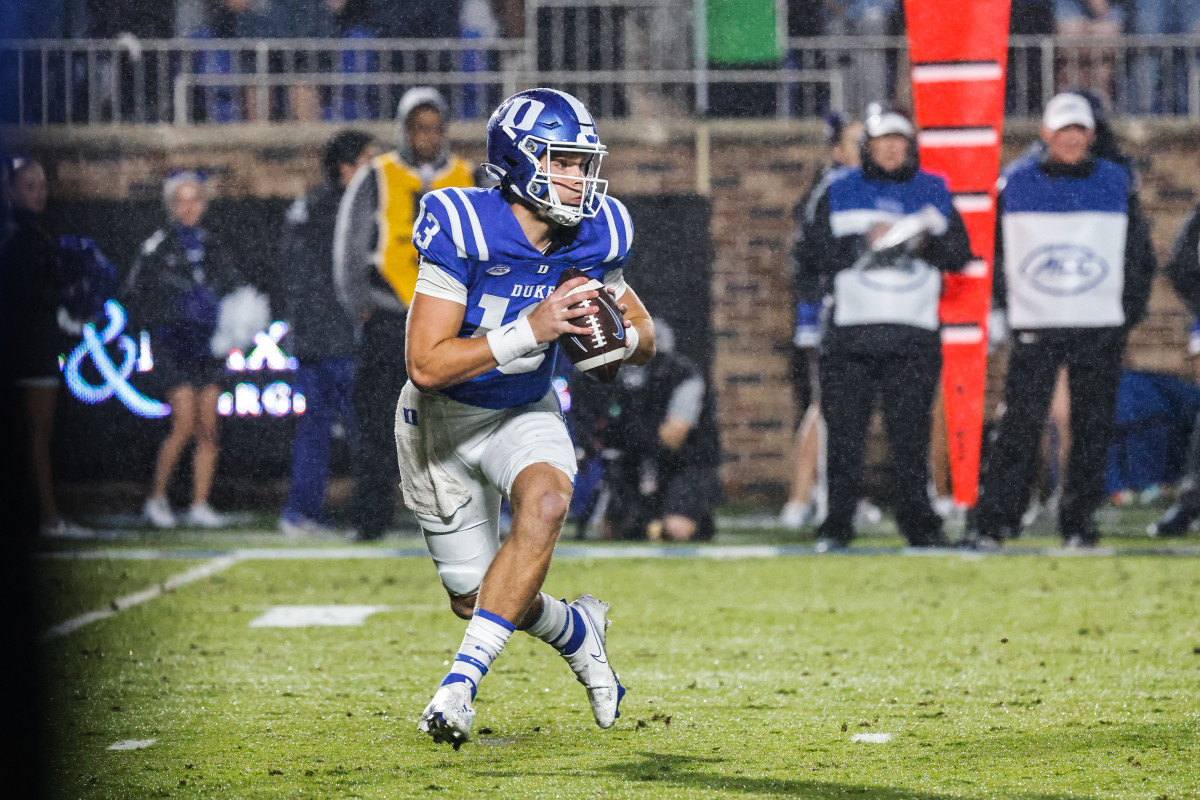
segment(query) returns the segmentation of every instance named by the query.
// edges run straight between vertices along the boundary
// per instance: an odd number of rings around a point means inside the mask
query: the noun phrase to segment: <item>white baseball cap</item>
[[[868,113],[864,125],[865,134],[868,139],[888,135],[900,135],[912,139],[915,135],[914,128],[910,120],[903,114],[897,111],[886,109],[876,104],[872,104],[868,109]]]
[[[1079,125],[1089,130],[1095,130],[1095,119],[1089,102],[1081,95],[1073,93],[1060,93],[1052,98],[1047,104],[1042,119],[1043,124],[1049,131],[1057,131],[1072,125]]]

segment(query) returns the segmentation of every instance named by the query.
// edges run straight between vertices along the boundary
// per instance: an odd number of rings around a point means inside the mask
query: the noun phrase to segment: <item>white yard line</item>
[[[236,555],[224,555],[215,558],[199,566],[170,577],[157,585],[113,601],[109,607],[81,614],[56,625],[41,634],[40,640],[50,640],[64,636],[96,621],[110,617],[119,612],[156,598],[162,594],[193,582],[207,578],[232,566],[240,560]]]

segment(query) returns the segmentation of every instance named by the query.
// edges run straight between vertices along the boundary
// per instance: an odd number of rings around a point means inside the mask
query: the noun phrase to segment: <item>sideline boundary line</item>
[[[639,546],[635,545],[594,546],[567,544],[556,548],[555,558],[574,560],[647,559],[695,559],[718,560],[774,558],[784,556],[802,556],[830,558],[884,555],[925,558],[956,558],[964,560],[1037,556],[1075,558],[1138,557],[1150,556],[1191,558],[1200,556],[1200,545],[1161,546],[1104,546],[1088,551],[1069,550],[1058,547],[1034,548],[1008,548],[992,554],[952,549],[929,549],[894,546],[856,547],[834,554],[815,554],[811,545],[710,545]],[[391,548],[348,546],[349,547],[194,549],[115,548],[107,547],[38,553],[38,558],[52,560],[189,560],[229,558],[234,561],[325,560],[429,559],[425,546]]]
[[[236,555],[219,555],[206,563],[168,578],[157,585],[113,601],[109,607],[85,613],[69,619],[50,628],[39,637],[42,642],[59,638],[99,620],[114,616],[118,612],[149,601],[186,584],[209,577],[234,565],[239,561]]]

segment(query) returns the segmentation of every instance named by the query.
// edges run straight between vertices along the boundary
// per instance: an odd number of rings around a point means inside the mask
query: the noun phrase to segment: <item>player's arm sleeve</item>
[[[608,270],[603,277],[603,283],[606,288],[612,289],[615,297],[619,300],[629,287],[624,278],[624,269],[620,267]]]
[[[1128,226],[1125,257],[1125,280],[1123,304],[1127,328],[1131,328],[1143,319],[1146,313],[1155,272],[1157,268],[1157,260],[1151,239],[1150,224],[1136,194],[1130,194],[1128,204]]]
[[[611,231],[616,237],[615,246],[618,252],[617,258],[604,265],[603,283],[606,288],[612,289],[615,297],[619,300],[628,288],[624,273],[630,257],[634,236],[634,228],[631,216],[625,206],[615,198],[609,197],[604,200],[608,205],[612,224]]]
[[[1198,205],[1179,232],[1173,246],[1170,259],[1166,264],[1164,270],[1174,289],[1195,317],[1200,317],[1200,205]]]
[[[468,292],[465,285],[447,269],[422,257],[419,261],[418,275],[415,287],[415,292],[451,301],[466,306],[468,302]]]
[[[339,301],[352,318],[358,319],[371,307],[370,292],[370,273],[377,268],[375,263],[378,233],[377,217],[380,199],[374,168],[368,165],[358,170],[342,197],[335,226],[333,252],[335,289]]]

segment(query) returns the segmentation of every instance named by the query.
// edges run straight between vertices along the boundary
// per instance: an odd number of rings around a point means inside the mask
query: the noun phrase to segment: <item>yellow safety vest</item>
[[[372,165],[378,181],[379,211],[379,235],[377,256],[380,272],[406,307],[411,304],[418,272],[418,255],[412,240],[412,232],[421,197],[425,192],[446,187],[472,187],[474,183],[472,171],[464,160],[452,155],[444,167],[437,172],[429,186],[423,185],[419,173],[407,164],[393,151],[374,158]]]

